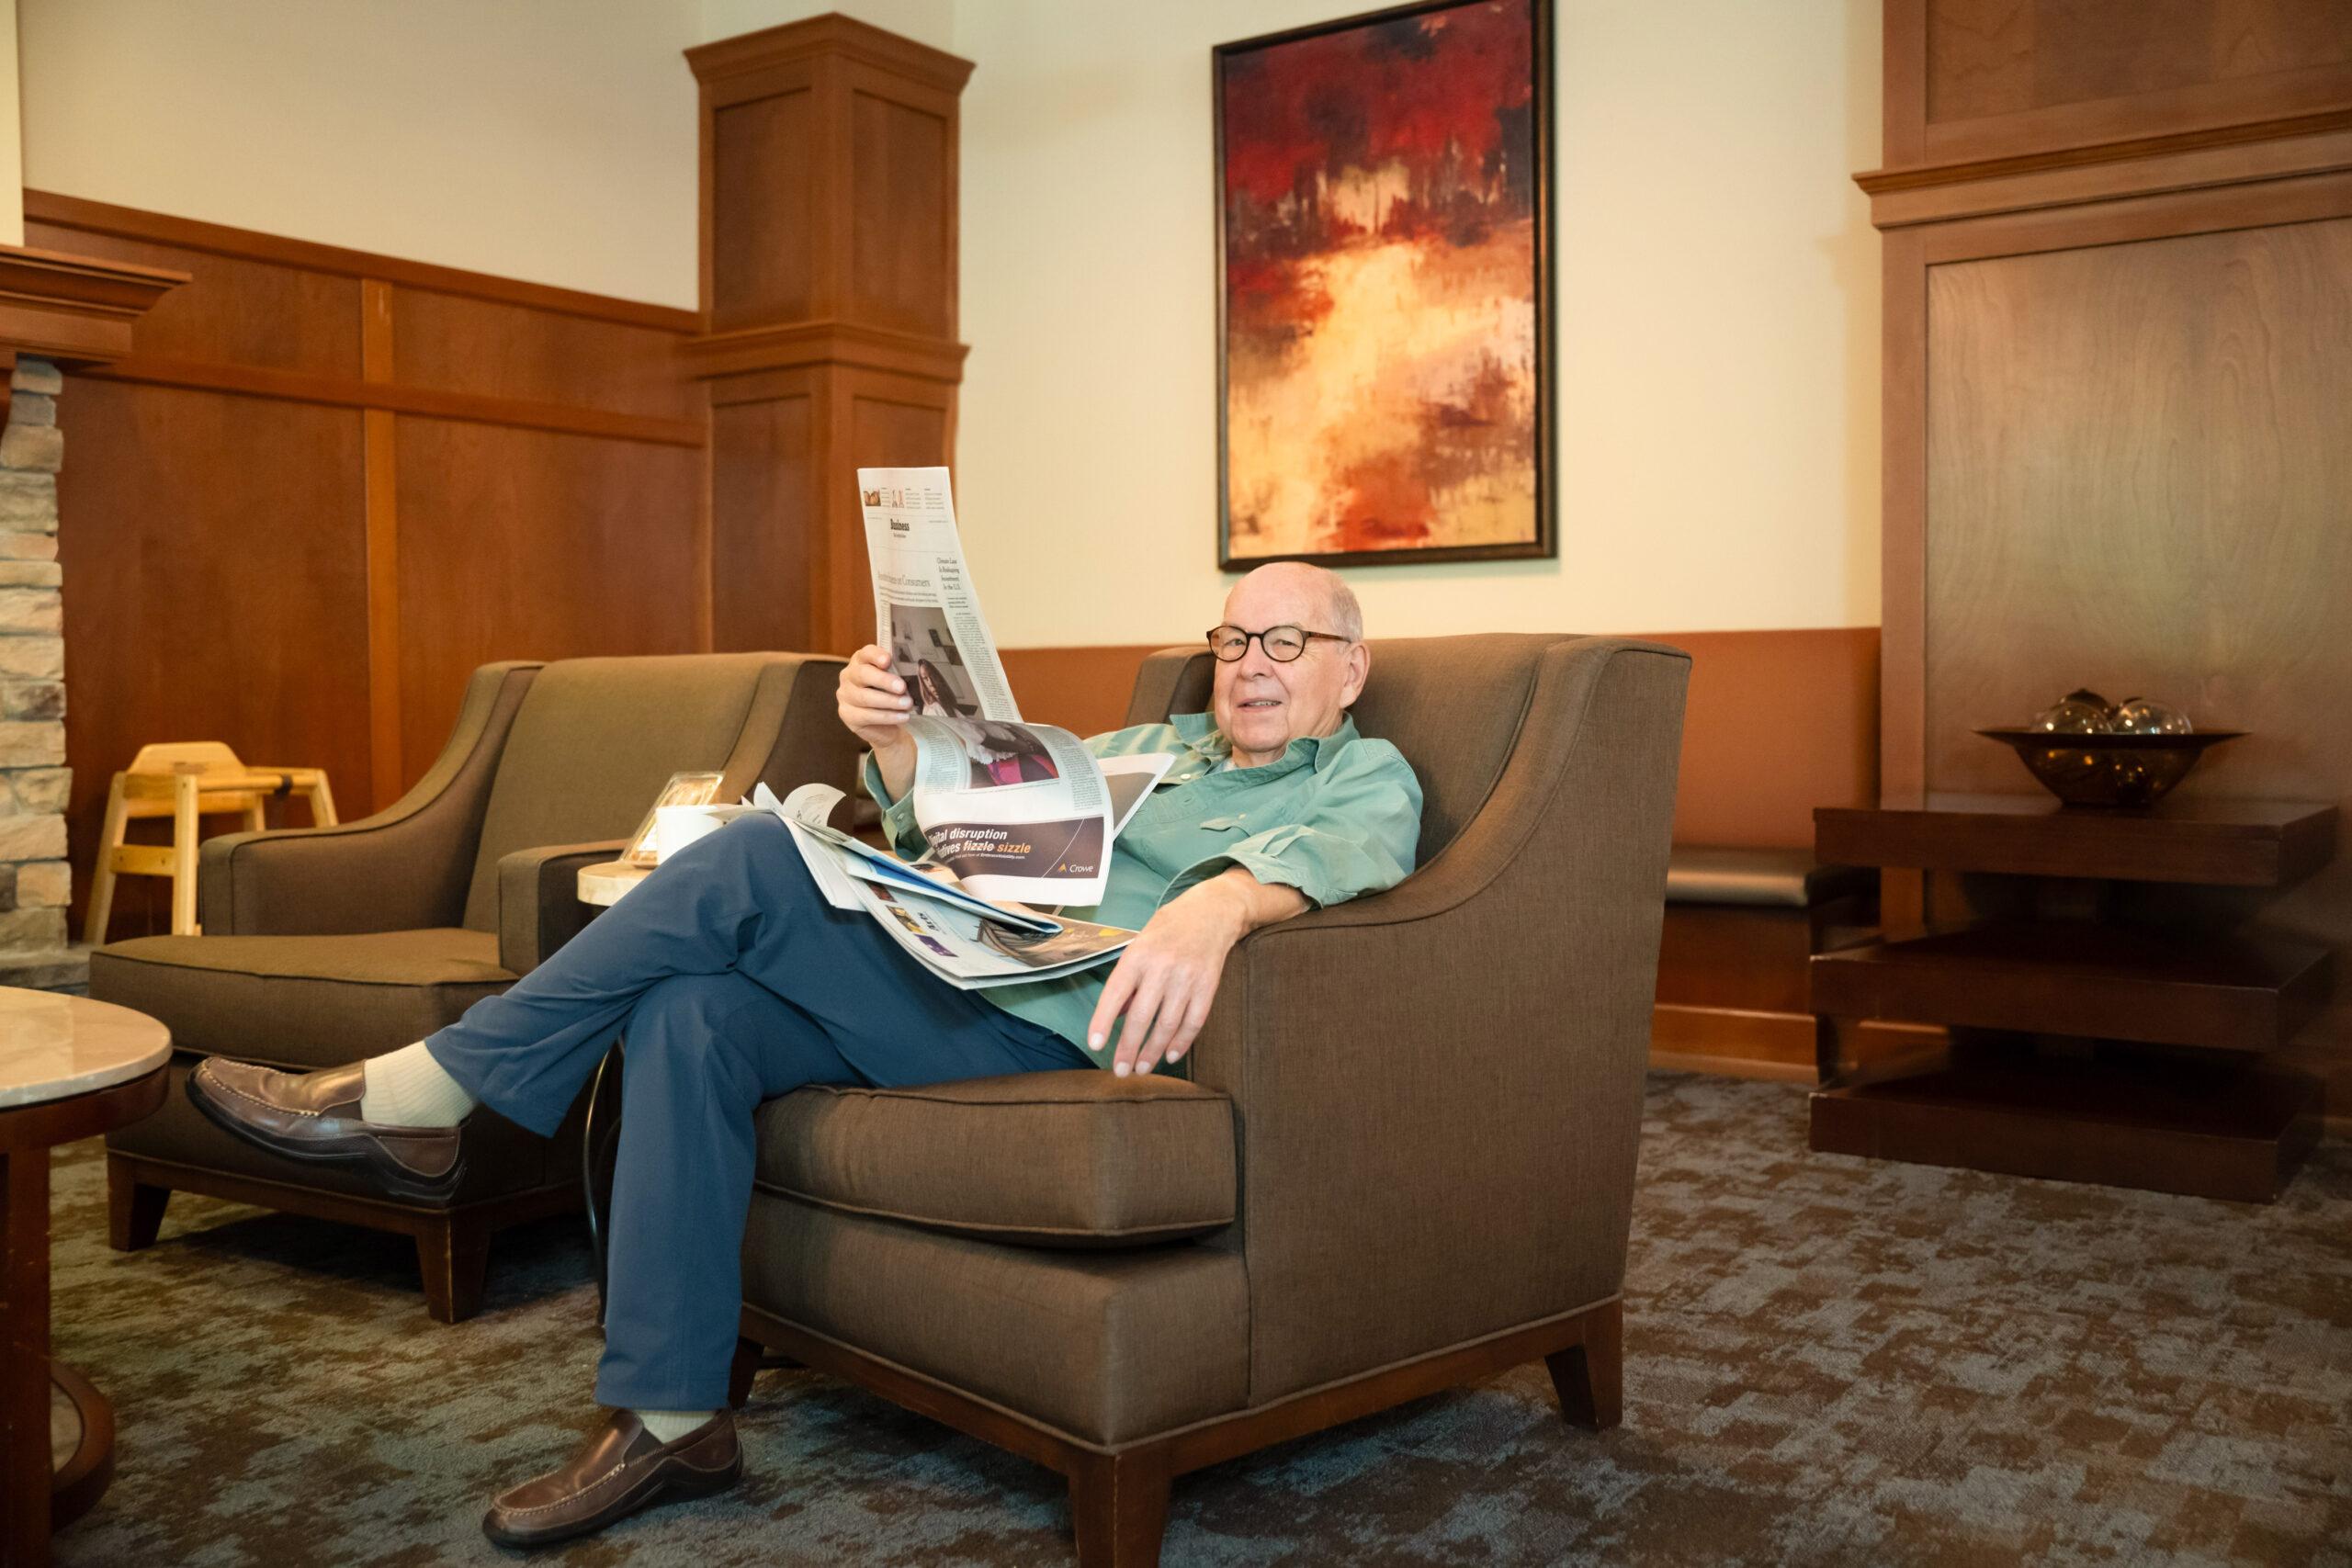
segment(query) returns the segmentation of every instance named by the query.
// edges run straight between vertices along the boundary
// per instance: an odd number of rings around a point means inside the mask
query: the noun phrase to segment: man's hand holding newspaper
[[[878,645],[870,645],[851,657],[837,689],[837,711],[842,723],[870,749],[886,788],[894,796],[903,796],[912,786],[918,750],[907,728],[915,707],[906,682],[894,672],[888,653]]]

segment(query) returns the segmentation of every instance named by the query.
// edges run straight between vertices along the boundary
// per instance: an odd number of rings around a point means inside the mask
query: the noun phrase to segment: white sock
[[[714,1411],[675,1411],[638,1409],[634,1411],[646,1429],[658,1442],[665,1444],[674,1441],[713,1419],[718,1413]]]
[[[367,1121],[395,1125],[426,1127],[456,1125],[477,1103],[434,1058],[422,1042],[365,1061],[361,1116]]]

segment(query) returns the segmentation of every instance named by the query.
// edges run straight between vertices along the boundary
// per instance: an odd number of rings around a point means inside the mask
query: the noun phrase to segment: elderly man
[[[1111,971],[968,992],[945,986],[858,914],[834,910],[816,890],[784,825],[766,816],[741,818],[678,854],[531,975],[422,1043],[345,1068],[297,1076],[214,1058],[190,1077],[190,1098],[229,1131],[289,1158],[349,1162],[402,1195],[447,1195],[458,1176],[458,1122],[480,1103],[543,1135],[554,1132],[616,1032],[627,1031],[624,1111],[611,1222],[606,1341],[594,1393],[611,1413],[569,1463],[496,1496],[483,1523],[493,1540],[529,1547],[588,1533],[657,1502],[723,1490],[741,1473],[739,1442],[724,1397],[741,1302],[740,1253],[755,1157],[752,1112],[762,1101],[810,1083],[897,1086],[1100,1065],[1125,1076],[1181,1060],[1207,1017],[1228,951],[1251,929],[1396,884],[1412,868],[1421,792],[1393,745],[1359,737],[1347,713],[1370,668],[1354,597],[1332,572],[1288,562],[1259,569],[1236,585],[1208,641],[1217,660],[1212,711],[1092,738],[1097,754],[1172,751],[1179,761],[1115,840],[1105,899],[1085,916],[1141,930]],[[841,720],[872,749],[864,775],[902,853],[923,849],[908,798],[916,750],[905,727],[914,703],[882,649],[869,646],[849,660],[837,693]]]

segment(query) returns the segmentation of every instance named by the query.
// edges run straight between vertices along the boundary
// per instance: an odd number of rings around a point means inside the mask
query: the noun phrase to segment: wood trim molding
[[[703,421],[632,414],[566,404],[554,404],[246,366],[135,356],[94,369],[92,374],[111,379],[474,423],[526,427],[560,433],[690,447],[703,446],[706,433]]]
[[[2020,147],[2055,150],[2103,145],[2147,135],[2163,126],[2188,132],[2341,111],[2352,98],[2352,67],[2327,63],[2225,80],[2199,82],[2167,89],[2053,105],[2007,114],[1924,123],[1923,161],[1946,164],[2006,156]]]
[[[375,801],[385,805],[399,797],[404,777],[400,688],[400,592],[397,501],[397,416],[390,409],[370,407],[363,414],[363,474],[370,774]],[[388,383],[394,374],[393,285],[379,278],[361,282],[362,376],[370,384]]]
[[[846,365],[956,385],[969,346],[953,341],[840,321],[817,321],[706,333],[684,341],[679,349],[688,376],[711,378],[822,364]]]
[[[0,347],[80,366],[120,358],[130,352],[133,323],[170,290],[189,281],[187,273],[18,245],[0,245]]]
[[[558,313],[684,333],[695,332],[701,323],[696,311],[623,299],[163,214],[28,188],[24,193],[25,220],[216,254],[263,261],[356,278],[378,278],[413,288],[474,298]]]
[[[1951,263],[2112,244],[2352,216],[2352,170],[2272,180],[2245,182],[2054,209],[1998,214],[1889,232],[1888,243],[1897,232],[1917,235],[1922,268]]]
[[[1856,183],[1871,197],[1871,222],[1881,229],[2044,207],[2074,205],[2186,189],[2332,172],[2352,166],[2352,111],[1972,164],[1881,169],[1855,175]]]
[[[690,48],[684,52],[697,80],[706,86],[732,78],[819,57],[843,58],[867,63],[894,75],[911,78],[952,95],[959,92],[974,70],[973,62],[835,12]]]

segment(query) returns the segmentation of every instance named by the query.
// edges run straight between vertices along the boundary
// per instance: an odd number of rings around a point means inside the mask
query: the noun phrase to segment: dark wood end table
[[[2229,900],[2176,890],[2283,888],[2325,864],[2335,851],[2336,808],[2310,803],[2172,799],[2138,811],[2065,808],[2048,796],[1929,795],[1916,806],[1816,810],[1816,853],[1821,859],[1967,878],[1940,884],[1968,923],[1888,932],[1879,941],[1819,955],[1812,961],[1812,1009],[1826,1019],[1875,1019],[1941,1026],[1951,1032],[1951,1051],[1927,1070],[1872,1079],[1829,1071],[1812,1102],[1811,1145],[1817,1150],[2249,1201],[2272,1201],[2316,1140],[2322,1104],[2318,1080],[2263,1063],[2327,1003],[2334,977],[2328,949],[2256,929],[2231,929]],[[1843,1066],[1826,1049],[1824,1069]]]

